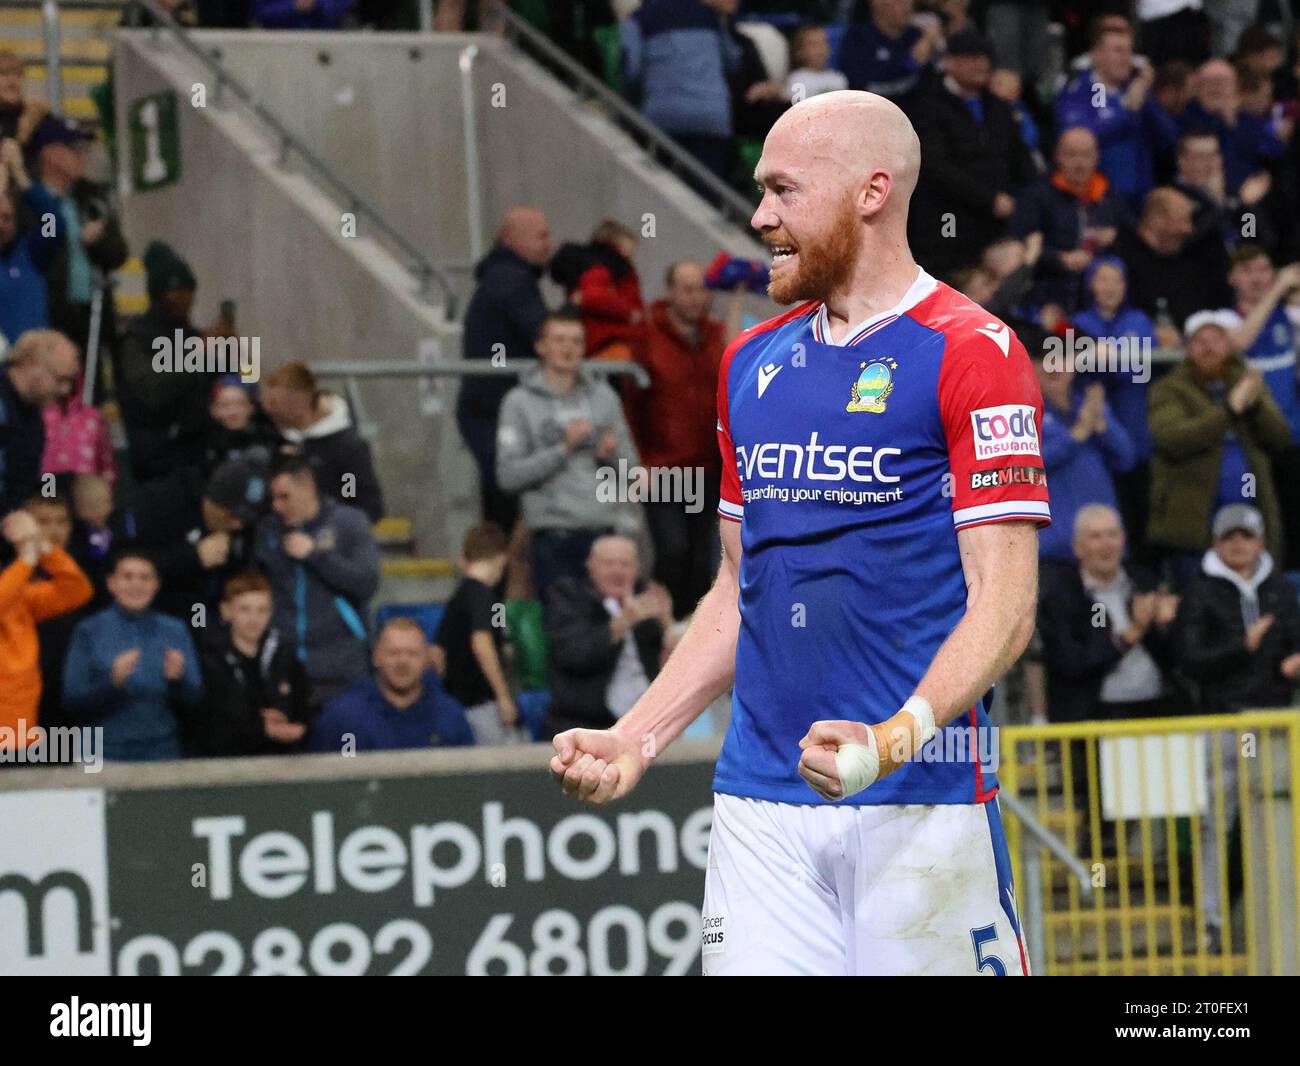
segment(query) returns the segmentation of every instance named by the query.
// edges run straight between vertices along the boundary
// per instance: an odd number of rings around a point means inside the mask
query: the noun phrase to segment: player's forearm
[[[696,609],[691,624],[658,676],[632,710],[614,726],[615,731],[636,739],[648,759],[661,751],[678,736],[715,700],[730,689],[734,674],[736,646],[740,622],[735,581],[724,566],[718,578]]]
[[[965,616],[942,645],[914,693],[927,700],[933,709],[936,726],[941,728],[967,711],[1016,660],[1023,651],[1032,633],[1036,598],[1036,571],[1031,569],[1025,585],[1018,586],[1013,581],[990,584],[979,590],[969,604]]]

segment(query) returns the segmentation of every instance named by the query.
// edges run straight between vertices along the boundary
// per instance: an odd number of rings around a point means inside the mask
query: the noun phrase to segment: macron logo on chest
[[[765,367],[760,367],[758,371],[758,381],[757,394],[760,399],[770,384],[783,367],[769,362]]]

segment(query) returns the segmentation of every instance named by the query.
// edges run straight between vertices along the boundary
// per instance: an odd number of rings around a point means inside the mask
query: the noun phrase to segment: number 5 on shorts
[[[990,970],[994,976],[1006,976],[1006,969],[1002,960],[996,955],[983,955],[983,946],[991,941],[996,943],[997,937],[996,925],[990,925],[970,931],[978,970]]]

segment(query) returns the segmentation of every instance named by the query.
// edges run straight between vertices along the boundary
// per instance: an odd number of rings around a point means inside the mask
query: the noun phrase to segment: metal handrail
[[[46,56],[46,89],[47,101],[54,114],[61,114],[63,109],[62,88],[60,14],[57,0],[43,0],[40,6],[43,38]]]
[[[216,79],[214,102],[219,105],[223,91],[228,88],[279,141],[281,163],[286,165],[291,154],[297,155],[316,180],[331,188],[357,218],[364,217],[411,261],[409,268],[418,280],[420,295],[427,300],[430,295],[430,285],[435,282],[442,291],[446,317],[455,319],[457,308],[455,291],[449,278],[394,226],[363,196],[338,176],[296,136],[287,127],[266,105],[257,101],[250,90],[216,58],[194,41],[190,33],[154,0],[138,0],[156,20],[151,30],[156,40],[165,27],[187,52],[202,63]]]
[[[502,21],[507,40],[522,50],[533,50],[543,56],[547,62],[561,69],[570,81],[570,87],[581,96],[596,100],[620,122],[648,141],[655,150],[669,157],[672,169],[685,170],[696,183],[705,187],[719,201],[714,206],[725,222],[737,225],[748,232],[748,222],[754,211],[753,205],[699,162],[678,143],[643,117],[638,111],[583,67],[542,33],[509,8],[503,0],[490,0],[488,7],[493,15]]]
[[[1004,789],[998,792],[998,803],[1013,814],[1036,841],[1064,864],[1076,878],[1084,895],[1090,897],[1094,890],[1090,871],[1060,836],[1045,827],[1031,812],[1028,805]]]
[[[430,378],[516,376],[538,366],[535,360],[514,359],[499,365],[483,360],[448,360],[435,363],[424,363],[405,360],[337,361],[312,364],[313,373],[319,377],[368,378]],[[627,374],[642,388],[650,387],[650,379],[644,368],[636,362],[600,359],[583,361],[582,367],[600,376]]]

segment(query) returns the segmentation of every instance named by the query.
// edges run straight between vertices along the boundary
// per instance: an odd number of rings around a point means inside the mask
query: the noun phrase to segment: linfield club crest
[[[898,363],[891,358],[877,361],[860,363],[860,374],[852,386],[850,403],[846,407],[847,412],[856,412],[883,413],[886,409],[886,402],[894,387],[892,371],[897,369]]]

